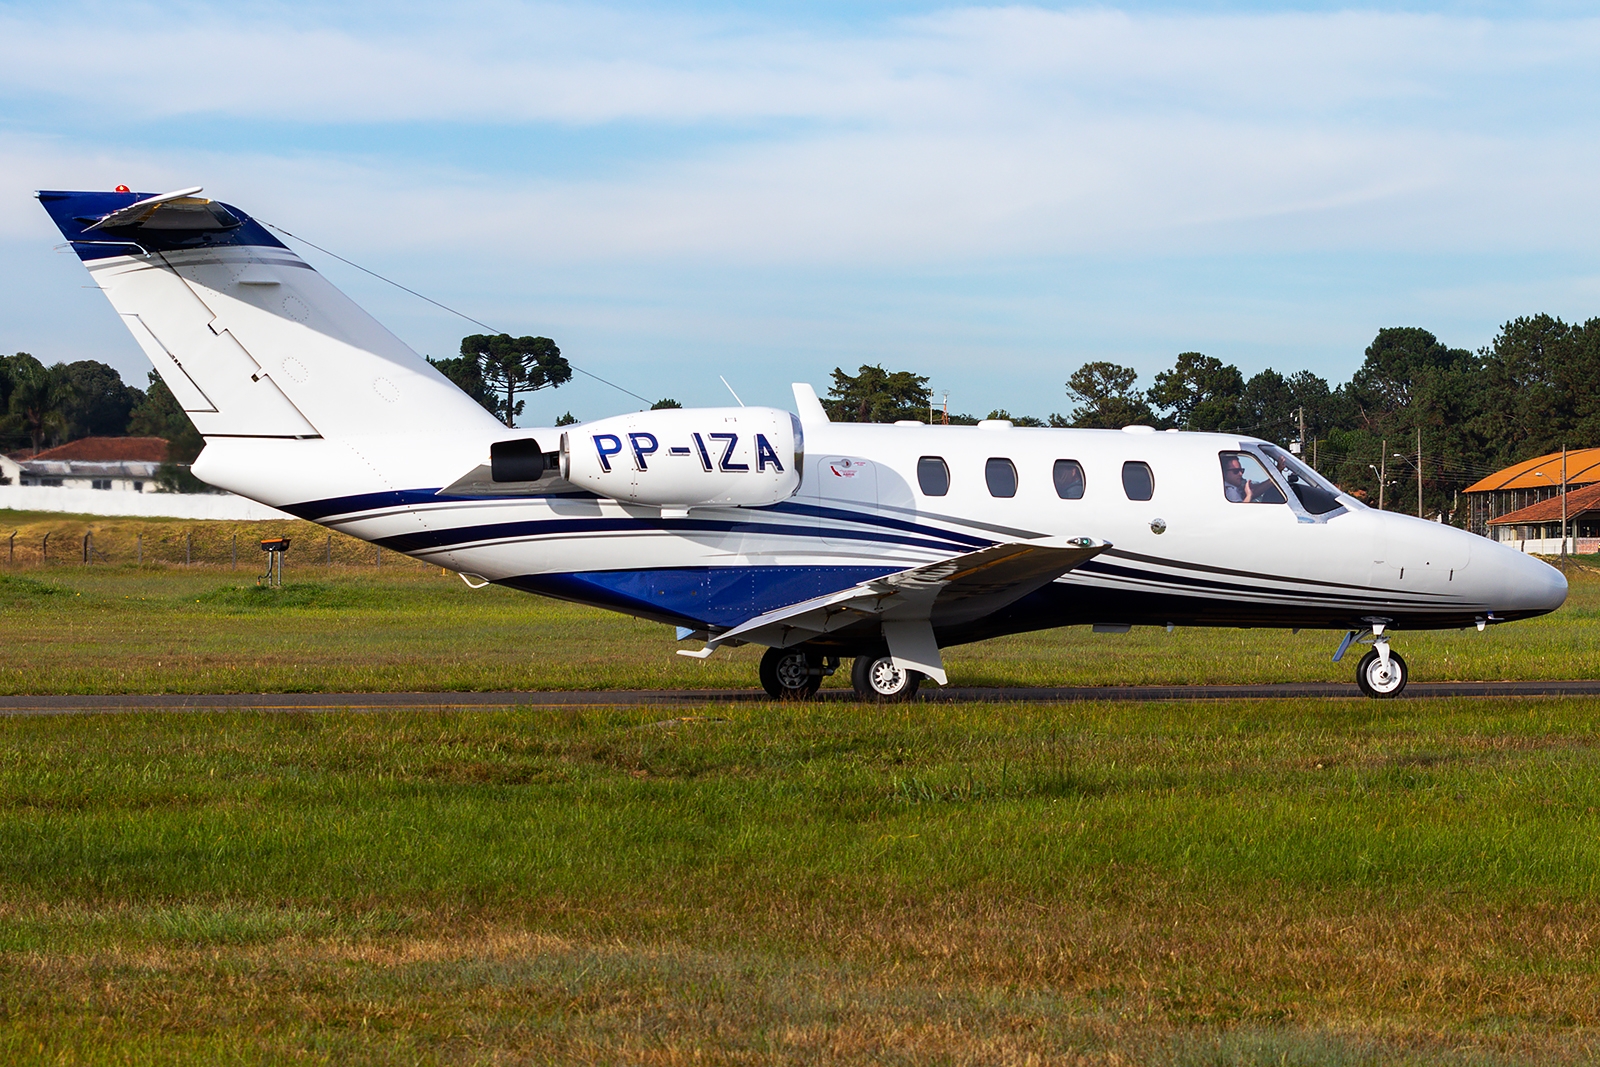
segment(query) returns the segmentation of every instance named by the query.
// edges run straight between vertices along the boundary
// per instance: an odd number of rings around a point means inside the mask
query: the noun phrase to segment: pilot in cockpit
[[[1231,502],[1249,502],[1251,498],[1251,485],[1244,477],[1243,467],[1239,456],[1235,454],[1227,454],[1222,457],[1222,465],[1225,497]]]
[[[1285,496],[1256,458],[1246,453],[1229,452],[1221,454],[1225,498],[1231,502],[1285,504]]]

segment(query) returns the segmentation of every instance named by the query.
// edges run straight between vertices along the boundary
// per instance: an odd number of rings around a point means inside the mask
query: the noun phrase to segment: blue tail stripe
[[[126,255],[136,246],[152,252],[225,246],[257,246],[287,248],[284,244],[242,211],[230,205],[219,205],[240,220],[240,226],[224,231],[191,232],[179,230],[139,229],[134,238],[125,241],[112,234],[86,228],[100,218],[157,194],[92,191],[40,191],[37,195],[44,208],[83,261]]]

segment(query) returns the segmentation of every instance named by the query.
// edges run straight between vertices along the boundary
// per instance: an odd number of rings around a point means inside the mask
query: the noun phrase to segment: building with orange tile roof
[[[1463,491],[1468,510],[1468,529],[1499,540],[1521,540],[1545,534],[1515,533],[1517,526],[1526,527],[1549,522],[1549,538],[1559,538],[1560,496],[1563,484],[1563,452],[1554,452],[1507,467],[1474,483]],[[1570,449],[1565,455],[1565,484],[1568,495],[1568,513],[1571,520],[1574,490],[1600,484],[1600,448]],[[1513,516],[1547,501],[1554,501],[1554,519],[1531,518],[1518,521]],[[1585,519],[1586,528],[1592,526],[1596,533],[1575,536],[1600,536],[1600,524]],[[1542,516],[1544,511],[1531,513]]]

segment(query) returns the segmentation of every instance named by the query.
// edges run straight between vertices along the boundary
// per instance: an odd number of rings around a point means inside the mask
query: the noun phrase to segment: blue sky
[[[575,364],[648,397],[720,405],[725,375],[747,401],[787,404],[787,383],[870,362],[926,373],[957,411],[1064,412],[1064,379],[1085,360],[1113,359],[1153,376],[1183,350],[1200,350],[1253,372],[1268,366],[1346,379],[1380,326],[1423,325],[1454,346],[1481,347],[1508,318],[1542,311],[1582,320],[1600,313],[1600,13],[1591,5],[1470,3],[1369,7],[1221,3],[978,7],[913,4],[524,5],[0,3],[0,347],[54,359],[100,358],[142,383],[145,361],[30,196],[35,188],[170,189],[193,185],[509,332],[552,335]],[[450,355],[470,325],[307,249],[305,256],[421,352]],[[631,398],[584,379],[532,401],[528,422],[569,410],[587,419],[638,406]]]

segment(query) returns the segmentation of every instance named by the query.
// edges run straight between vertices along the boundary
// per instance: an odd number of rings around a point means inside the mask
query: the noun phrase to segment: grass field
[[[1600,1059],[1600,714],[1580,700],[1348,700],[1139,705],[732,705],[666,713],[639,709],[297,714],[122,714],[0,719],[0,1063],[1222,1064],[1579,1063]],[[292,557],[286,587],[267,591],[208,551],[234,534],[151,525],[133,535],[200,560],[22,561],[0,572],[0,691],[24,692],[710,687],[754,685],[754,651],[721,652],[706,664],[676,658],[667,628],[460,581],[406,560]],[[1072,629],[951,650],[951,681],[968,684],[1348,680],[1329,635],[1220,630],[1094,635]],[[1477,633],[1401,634],[1416,679],[1593,677],[1600,581],[1575,566],[1570,603],[1554,616]]]
[[[407,691],[754,687],[760,649],[725,649],[703,663],[678,657],[671,628],[492,587],[473,591],[452,575],[387,552],[378,563],[371,547],[335,536],[330,566],[326,531],[305,523],[213,524],[18,516],[10,525],[36,554],[8,567],[0,556],[0,611],[5,637],[0,653],[0,692]],[[1323,632],[1139,629],[1126,635],[1093,634],[1077,628],[1011,637],[946,651],[947,670],[956,685],[1158,684],[1353,680],[1354,661],[1330,662],[1339,635]],[[1478,632],[1400,633],[1394,639],[1417,681],[1600,677],[1600,572],[1575,565],[1568,604],[1552,616]],[[279,592],[254,586],[261,535],[292,535],[286,586]],[[109,559],[82,564],[82,537],[91,524]],[[44,533],[78,555],[46,564],[38,551]],[[231,538],[246,546],[238,569],[230,569]],[[144,566],[131,561],[136,537],[146,551]],[[829,684],[848,685],[845,671]]]
[[[0,720],[0,1060],[10,1063],[1078,1063],[1281,1064],[1590,1062],[1600,1047],[1600,743],[1593,706],[1580,701],[1343,701],[1104,706],[734,706],[658,722],[659,712],[113,715]]]

